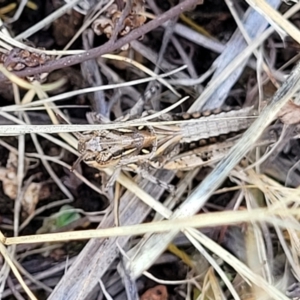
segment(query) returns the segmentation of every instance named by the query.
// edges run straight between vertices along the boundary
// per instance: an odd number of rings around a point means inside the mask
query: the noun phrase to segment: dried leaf
[[[7,161],[6,168],[2,167],[0,169],[0,181],[2,181],[2,185],[4,193],[12,200],[16,199],[17,195],[17,188],[18,190],[17,183],[17,171],[18,159],[16,155],[14,153],[10,152],[9,156]]]
[[[112,33],[115,28],[117,23],[121,16],[124,5],[112,4],[107,10],[104,14],[94,21],[92,27],[96,35],[100,35],[105,34],[109,38],[111,37]],[[133,0],[132,3],[131,11],[125,19],[124,22],[123,27],[119,33],[119,36],[125,36],[134,29],[139,27],[145,23],[147,19],[144,14],[145,12],[145,4],[143,0]],[[129,47],[129,45],[124,45],[121,50],[126,51]]]
[[[163,285],[159,285],[154,287],[150,289],[149,289],[141,296],[140,300],[167,300],[168,298],[168,293],[166,287]]]
[[[39,197],[42,186],[42,184],[41,183],[37,183],[31,182],[33,183],[30,183],[24,194],[24,196],[22,200],[22,206],[25,212],[29,215],[30,215],[35,211],[36,205],[37,205],[39,201]]]
[[[110,18],[101,17],[94,21],[92,28],[94,30],[95,34],[101,36],[99,35],[105,34],[108,38],[111,36],[113,27],[114,26],[112,20],[108,19]]]
[[[290,125],[292,124],[296,124],[300,123],[300,106],[291,101],[289,101],[281,110],[278,115],[278,116],[283,123],[286,124]]]
[[[2,181],[1,179],[3,186],[3,190],[4,192],[10,199],[15,200],[17,196],[17,183],[9,179],[5,178]]]
[[[17,196],[18,190],[17,165],[18,167],[18,156],[11,152],[10,153],[7,162],[6,167],[0,167],[0,181],[2,181],[2,185],[4,193],[11,199],[15,200]],[[49,196],[50,192],[46,188],[42,189],[43,184],[39,183],[30,183],[27,189],[24,194],[22,201],[22,206],[24,210],[27,214],[32,214],[34,211],[37,204],[42,197],[45,198]],[[25,160],[25,166],[24,175],[26,174],[29,164],[27,160]]]
[[[31,52],[24,49],[14,48],[7,53],[1,53],[0,58],[0,62],[10,71],[15,70],[13,71],[18,71],[23,69],[27,67],[36,67],[44,64],[48,61],[52,59],[51,57],[43,53],[39,53]],[[39,50],[44,50],[43,48],[39,48]]]

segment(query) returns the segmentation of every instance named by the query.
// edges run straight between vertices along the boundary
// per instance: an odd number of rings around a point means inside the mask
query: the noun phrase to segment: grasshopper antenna
[[[67,124],[71,125],[73,123],[68,122],[70,121],[68,120],[63,116],[61,114],[55,113],[58,120],[61,124]],[[77,132],[73,132],[72,134],[78,139],[82,137],[82,135],[81,134]]]

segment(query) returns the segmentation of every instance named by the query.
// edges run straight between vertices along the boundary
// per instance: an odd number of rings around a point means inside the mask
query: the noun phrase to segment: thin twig
[[[55,70],[81,63],[85,61],[119,49],[124,45],[131,42],[133,40],[135,40],[144,35],[150,31],[158,27],[167,21],[177,16],[183,12],[188,10],[197,4],[199,0],[185,0],[185,1],[177,5],[172,8],[148,23],[134,30],[130,33],[124,37],[118,40],[114,43],[108,42],[101,46],[97,47],[85,52],[85,53],[62,58],[61,59],[52,61],[47,64],[34,68],[27,68],[24,70],[15,73],[18,77],[23,77],[35,75],[43,73],[48,73]],[[0,78],[0,82],[5,81],[6,79],[1,73]]]

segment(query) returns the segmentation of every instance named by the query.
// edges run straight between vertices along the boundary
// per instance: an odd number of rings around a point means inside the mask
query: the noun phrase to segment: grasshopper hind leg
[[[161,187],[165,189],[172,194],[176,193],[175,192],[175,188],[174,186],[163,181],[159,179],[150,173],[148,169],[144,166],[141,166],[131,165],[126,167],[126,168],[128,171],[132,171],[140,176],[145,179],[148,180],[156,185]]]

